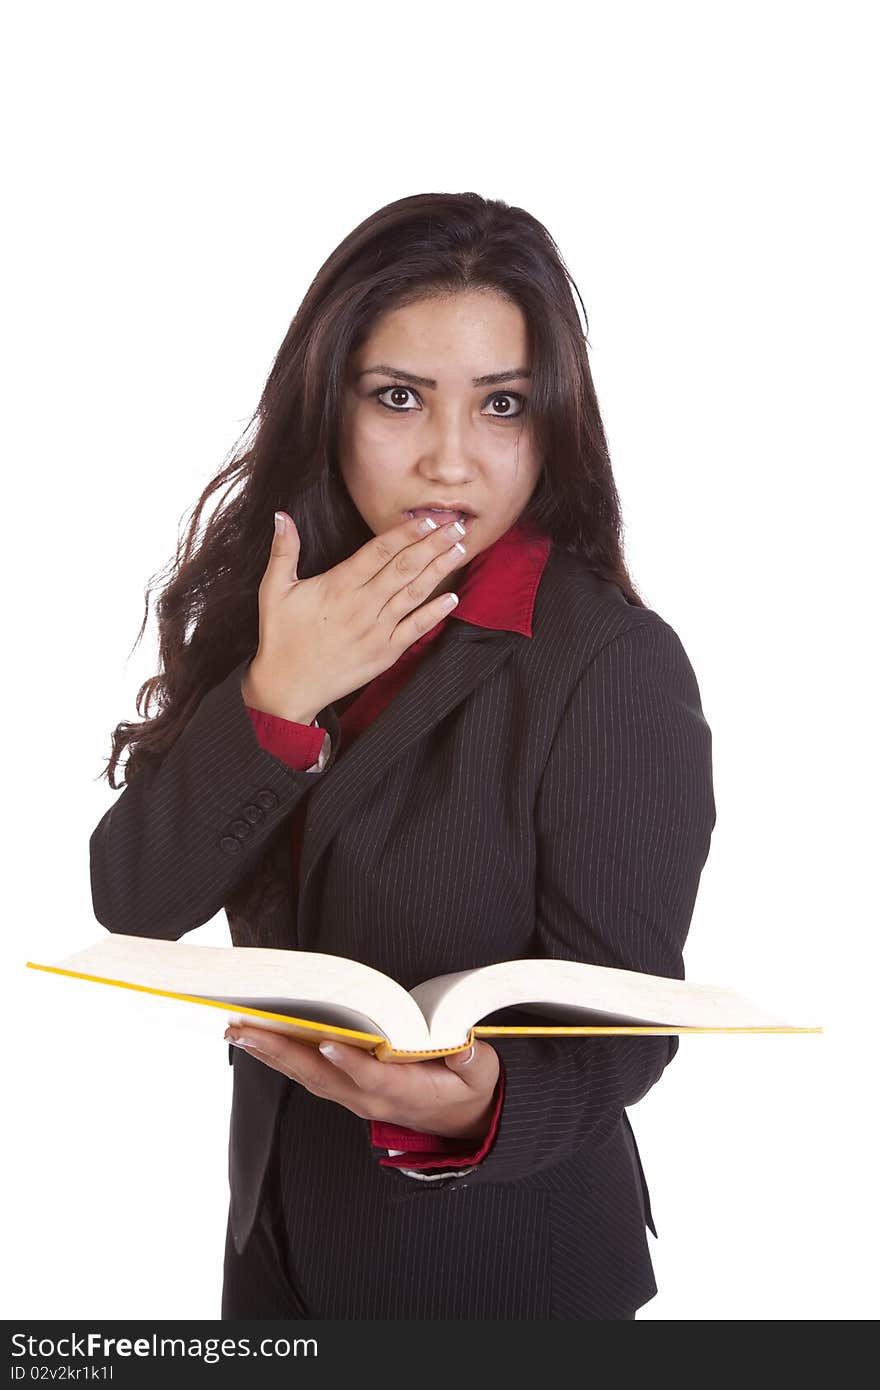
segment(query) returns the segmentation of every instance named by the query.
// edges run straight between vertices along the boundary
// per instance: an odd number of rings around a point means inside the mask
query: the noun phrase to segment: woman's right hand
[[[275,533],[268,563],[259,588],[259,645],[242,681],[242,696],[248,705],[296,722],[310,724],[322,708],[360,688],[391,666],[406,649],[452,610],[446,593],[424,602],[449,573],[464,564],[462,534],[453,523],[424,532],[425,518],[410,519],[370,539],[352,555],[324,573],[299,581],[296,572],[301,542],[294,522],[286,513],[278,513],[285,521],[284,533]]]

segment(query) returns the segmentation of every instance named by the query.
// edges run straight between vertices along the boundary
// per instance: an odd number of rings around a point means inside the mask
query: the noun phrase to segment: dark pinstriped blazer
[[[411,988],[429,977],[517,957],[550,955],[683,979],[683,950],[715,820],[710,733],[692,666],[674,629],[652,610],[635,607],[577,557],[553,545],[535,598],[532,637],[450,621],[403,689],[337,762],[339,719],[331,704],[317,718],[331,736],[331,753],[322,771],[293,770],[260,746],[240,692],[245,659],[210,691],[157,769],[141,770],[104,815],[89,839],[94,914],[108,930],[175,940],[225,909],[234,944],[317,950],[361,960]],[[421,1183],[379,1163],[367,1122],[235,1048],[229,1148],[230,1231],[241,1253],[254,1223],[274,1137],[283,1123],[282,1183],[288,1195],[292,1291],[320,1318],[618,1318],[657,1293],[645,1229],[652,1222],[648,1192],[626,1110],[647,1093],[678,1049],[676,1037],[493,1038],[505,1072],[505,1097],[494,1145],[475,1171],[461,1179]],[[288,817],[309,793],[297,893],[292,882]]]

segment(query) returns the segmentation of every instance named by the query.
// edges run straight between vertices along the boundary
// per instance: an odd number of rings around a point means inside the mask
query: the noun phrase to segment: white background
[[[116,795],[100,777],[117,721],[137,718],[135,692],[156,669],[155,621],[135,650],[147,582],[173,558],[181,522],[251,416],[273,355],[316,269],[353,226],[384,203],[413,192],[473,190],[529,209],[553,234],[587,305],[592,366],[625,513],[627,562],[647,602],[676,628],[693,663],[712,734],[718,819],[685,954],[689,978],[730,984],[825,1031],[819,1035],[687,1038],[663,1079],[632,1111],[661,1239],[648,1236],[660,1293],[639,1311],[640,1320],[860,1319],[876,1317],[876,735],[874,536],[878,293],[869,87],[878,56],[868,37],[872,5],[759,3],[409,7],[171,4],[32,4],[6,16],[3,48],[4,165],[5,605],[4,1256],[6,1318],[219,1318],[227,1195],[226,1146],[231,1077],[223,1035],[185,1036],[158,1005],[147,1015],[119,992],[25,969],[27,958],[50,963],[103,935],[91,908],[87,838]],[[185,940],[229,944],[224,915]]]

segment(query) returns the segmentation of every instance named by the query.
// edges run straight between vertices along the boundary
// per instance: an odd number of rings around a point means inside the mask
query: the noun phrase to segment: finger
[[[368,1092],[379,1090],[386,1090],[390,1079],[387,1065],[359,1048],[337,1042],[324,1041],[319,1044],[319,1052],[336,1070],[345,1074],[361,1090]]]
[[[446,580],[464,565],[469,557],[461,534],[452,523],[426,536],[421,544],[406,548],[374,578],[369,588],[377,607],[380,620],[396,625],[395,639],[404,638],[406,646],[437,622],[444,614],[446,607],[439,598],[429,602],[429,596]]]
[[[288,587],[293,581],[298,582],[297,569],[300,551],[300,538],[294,521],[286,512],[278,511],[274,513],[274,533],[269,558],[263,579],[272,587]]]
[[[292,1064],[302,1066],[317,1062],[320,1067],[315,1047],[286,1034],[271,1028],[246,1027],[242,1025],[232,1024],[227,1029],[224,1038],[232,1043],[243,1044],[249,1048],[255,1048]]]
[[[270,1029],[243,1031],[239,1029],[229,1029],[224,1036],[226,1040],[248,1052],[270,1061],[280,1069],[296,1074],[296,1079],[317,1080],[332,1074],[330,1070],[322,1061],[312,1046]]]
[[[314,1047],[268,1029],[262,1029],[257,1032],[228,1031],[224,1036],[230,1042],[302,1085],[320,1097],[334,1100],[347,1105],[357,1101],[358,1091],[351,1079],[343,1075],[318,1053]]]
[[[342,563],[353,583],[361,587],[373,581],[376,585],[376,600],[378,609],[409,580],[415,577],[433,557],[446,548],[437,539],[445,531],[430,518],[407,518],[396,526],[374,537]]]

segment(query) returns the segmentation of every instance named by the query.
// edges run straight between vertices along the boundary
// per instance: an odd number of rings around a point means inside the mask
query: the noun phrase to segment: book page
[[[411,993],[428,1021],[434,1047],[453,1046],[468,1029],[496,1010],[516,1005],[540,1012],[546,1008],[548,1020],[573,1025],[591,1023],[590,1015],[598,1015],[600,1025],[622,1020],[624,1024],[691,1027],[786,1027],[786,1023],[728,988],[559,959],[537,958],[503,962],[480,969],[444,975],[418,985]],[[538,1015],[533,1026],[541,1026]]]
[[[313,1000],[282,998],[259,999],[241,996],[209,996],[233,1007],[256,1008],[293,1018],[357,1031],[384,1035],[383,1031],[375,1021],[363,1013],[338,1004],[318,1003]]]
[[[126,984],[212,1000],[234,1002],[330,1024],[338,1014],[343,1026],[382,1035],[400,1050],[419,1050],[430,1046],[425,1021],[416,1003],[396,981],[360,962],[322,953],[258,947],[215,947],[110,932],[97,943],[44,967],[113,984]],[[269,1010],[266,1000],[283,1006]]]

